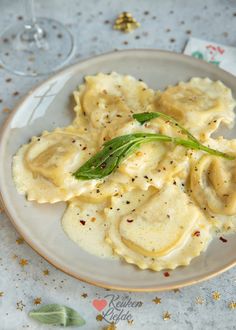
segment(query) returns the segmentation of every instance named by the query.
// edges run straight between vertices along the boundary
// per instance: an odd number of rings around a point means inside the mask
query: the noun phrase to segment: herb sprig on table
[[[93,156],[73,174],[77,179],[82,180],[100,179],[105,177],[112,173],[119,165],[123,160],[136,151],[139,147],[145,143],[157,141],[160,142],[170,142],[177,145],[181,145],[189,149],[202,150],[212,155],[222,157],[231,160],[235,159],[235,157],[203,145],[187,130],[178,123],[175,119],[160,112],[154,113],[142,113],[133,115],[133,118],[140,122],[142,124],[154,118],[161,117],[171,122],[180,129],[182,133],[186,135],[188,139],[184,139],[176,137],[171,137],[163,134],[147,133],[137,133],[119,136],[107,142],[103,145],[103,149]]]
[[[80,316],[80,314],[73,309],[63,305],[55,304],[48,304],[50,305],[45,305],[41,307],[37,310],[33,310],[29,312],[29,316],[34,319],[41,323],[50,325],[67,327],[68,326],[81,326],[85,324],[85,320]]]

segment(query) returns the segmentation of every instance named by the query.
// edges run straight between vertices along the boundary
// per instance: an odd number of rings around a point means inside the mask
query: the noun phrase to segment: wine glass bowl
[[[0,41],[1,45],[0,50],[0,62],[6,69],[19,75],[32,76],[36,76],[53,72],[61,68],[69,59],[72,53],[74,45],[72,36],[68,29],[64,25],[57,21],[49,18],[35,18],[33,11],[33,1],[31,0],[27,4],[31,5],[27,12],[30,19],[24,22],[19,22],[12,25],[5,30],[0,37]]]

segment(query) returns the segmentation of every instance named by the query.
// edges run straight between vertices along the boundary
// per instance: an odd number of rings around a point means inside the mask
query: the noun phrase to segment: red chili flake
[[[219,239],[224,243],[228,242],[227,241],[227,239],[226,239],[221,236]]]
[[[165,272],[162,274],[166,277],[169,277],[170,275],[170,273],[169,272]]]
[[[80,220],[80,223],[83,225],[85,225],[86,221],[82,220]]]
[[[200,235],[200,231],[195,231],[193,234],[193,236],[195,236],[199,237]]]
[[[127,222],[131,223],[135,220],[130,219],[127,219]]]

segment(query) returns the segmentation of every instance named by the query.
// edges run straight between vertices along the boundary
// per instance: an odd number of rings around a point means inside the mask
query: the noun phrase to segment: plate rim
[[[34,251],[57,269],[76,279],[94,286],[118,291],[143,292],[158,292],[171,290],[196,284],[210,279],[221,274],[236,265],[236,260],[229,263],[220,269],[198,277],[198,278],[185,281],[178,285],[176,284],[169,284],[165,286],[155,286],[148,288],[129,288],[118,285],[110,285],[106,283],[88,279],[84,277],[79,276],[51,258],[43,254],[40,248],[36,247],[32,239],[27,234],[23,233],[19,225],[15,221],[7,207],[2,193],[1,184],[0,186],[0,200],[5,213],[15,229],[25,241]],[[3,143],[3,139],[6,131],[12,119],[18,111],[21,106],[27,99],[34,92],[45,84],[50,82],[50,80],[60,77],[61,74],[65,74],[84,63],[91,62],[102,57],[106,58],[116,54],[147,52],[161,54],[175,57],[176,58],[184,58],[190,62],[194,62],[200,66],[208,67],[212,64],[208,63],[185,54],[151,48],[139,48],[137,49],[133,49],[114,51],[107,52],[94,56],[89,57],[65,67],[54,73],[31,89],[19,100],[14,108],[0,127],[0,150]],[[224,72],[226,74],[236,79],[234,75],[216,66],[216,71]]]

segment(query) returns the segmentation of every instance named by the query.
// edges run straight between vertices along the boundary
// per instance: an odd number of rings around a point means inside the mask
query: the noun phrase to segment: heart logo
[[[92,304],[99,312],[103,310],[106,306],[107,305],[107,301],[104,299],[99,299],[101,300],[97,299],[94,299],[92,302]]]

